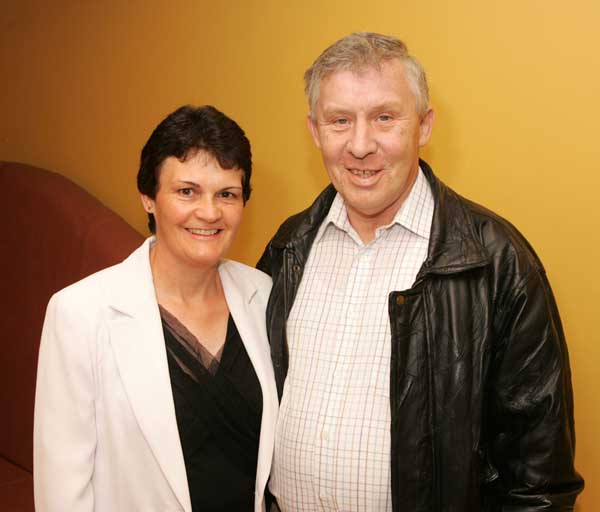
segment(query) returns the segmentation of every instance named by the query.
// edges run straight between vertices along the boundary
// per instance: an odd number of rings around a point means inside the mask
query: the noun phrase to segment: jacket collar
[[[465,200],[448,187],[435,176],[430,166],[421,159],[419,164],[431,188],[434,197],[435,205],[427,257],[420,271],[417,279],[428,274],[451,274],[487,265],[491,260],[485,247],[477,236],[473,219],[466,205]],[[335,197],[336,189],[330,184],[320,194],[309,208],[289,219],[274,237],[272,243],[274,247],[279,249],[305,246],[309,250],[321,223],[326,216]],[[306,258],[308,250],[302,255]]]
[[[225,293],[228,304],[232,298],[232,292],[246,305],[250,304],[252,300],[258,291],[260,285],[255,279],[254,274],[241,273],[235,262],[228,260],[222,260],[218,268],[219,274]]]
[[[309,208],[290,218],[281,227],[272,240],[272,244],[277,248],[291,247],[315,236],[321,223],[326,216],[329,210],[337,192],[335,188],[330,184],[322,191]]]
[[[130,405],[146,440],[172,489],[185,512],[191,512],[191,506],[184,460],[181,448],[172,393],[161,320],[154,289],[149,254],[152,238],[149,238],[123,262],[108,270],[106,277],[106,291],[109,305],[113,312],[109,317],[108,324],[112,349]]]
[[[110,276],[112,278],[111,286],[106,289],[109,296],[109,303],[112,308],[129,317],[134,317],[138,313],[145,313],[150,309],[157,309],[149,255],[151,246],[154,241],[154,237],[150,237],[121,263]]]
[[[427,257],[418,276],[432,273],[439,274],[451,274],[487,265],[491,261],[488,252],[477,235],[473,218],[464,199],[436,178],[430,166],[420,159],[420,165],[431,187],[435,203],[432,226]]]

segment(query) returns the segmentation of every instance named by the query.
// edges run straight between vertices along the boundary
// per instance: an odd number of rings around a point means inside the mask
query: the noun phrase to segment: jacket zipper
[[[428,313],[431,309],[431,305],[429,302],[429,297],[426,292],[427,286],[423,283],[422,293],[424,308],[424,315],[426,327],[425,329],[427,353],[426,357],[427,365],[428,390],[429,398],[429,428],[431,436],[432,475],[433,505],[433,511],[437,512],[442,510],[439,484],[440,480],[438,475],[439,469],[437,459],[437,449],[434,425],[435,403],[434,383],[431,356],[432,358],[432,339],[431,325]]]

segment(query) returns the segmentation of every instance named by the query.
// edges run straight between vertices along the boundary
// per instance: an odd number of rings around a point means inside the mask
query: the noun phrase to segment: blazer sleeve
[[[39,353],[34,420],[34,484],[35,506],[37,512],[91,512],[95,508],[92,480],[96,442],[95,410],[94,405],[95,392],[94,377],[95,328],[88,315],[83,314],[81,304],[60,292],[50,300],[45,317]]]

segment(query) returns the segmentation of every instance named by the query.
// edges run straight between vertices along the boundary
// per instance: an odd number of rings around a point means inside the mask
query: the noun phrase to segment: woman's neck
[[[183,304],[192,304],[221,297],[223,293],[219,276],[217,265],[204,267],[188,266],[182,264],[169,258],[155,244],[150,251],[150,261],[155,289],[159,303],[170,303],[177,302]]]

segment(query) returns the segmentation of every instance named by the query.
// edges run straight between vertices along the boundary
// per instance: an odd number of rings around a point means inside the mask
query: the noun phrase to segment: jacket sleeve
[[[34,491],[36,512],[90,512],[94,510],[94,498],[92,482],[96,436],[94,404],[95,390],[91,350],[93,346],[92,328],[82,315],[77,313],[75,305],[60,292],[52,298],[48,306],[44,323],[39,355],[34,416]]]
[[[583,488],[583,480],[574,468],[575,439],[571,379],[568,354],[557,306],[543,269],[534,266],[521,280],[509,295],[499,316],[498,334],[488,406],[490,410],[491,457],[498,474],[492,490],[496,510],[505,512],[562,511],[571,511],[577,495]]]

